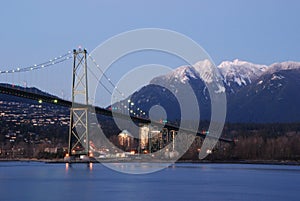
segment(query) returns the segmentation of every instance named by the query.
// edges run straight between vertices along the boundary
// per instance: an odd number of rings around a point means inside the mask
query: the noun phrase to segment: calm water
[[[168,200],[210,200],[247,200],[251,201],[262,200],[300,200],[300,167],[294,166],[258,165],[218,164],[178,164],[158,172],[144,175],[129,175],[116,172],[109,169],[100,164],[94,164],[92,171],[84,164],[77,164],[66,169],[65,164],[50,164],[27,162],[0,162],[0,201],[7,201],[13,200],[22,201],[45,201],[60,200],[73,201],[102,200],[106,201],[125,200],[141,200],[145,201]]]

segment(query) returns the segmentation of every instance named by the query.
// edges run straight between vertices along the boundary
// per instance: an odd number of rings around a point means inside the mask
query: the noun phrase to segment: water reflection
[[[68,171],[69,169],[69,163],[66,163],[65,166],[65,170]]]
[[[90,162],[88,166],[90,171],[91,170],[93,169],[93,163]]]
[[[78,166],[82,165],[86,166],[91,172],[93,169],[93,164],[91,161],[90,163],[84,164],[82,164],[78,163]],[[65,163],[65,169],[67,173],[72,166],[70,163]],[[76,164],[75,166],[77,167]]]

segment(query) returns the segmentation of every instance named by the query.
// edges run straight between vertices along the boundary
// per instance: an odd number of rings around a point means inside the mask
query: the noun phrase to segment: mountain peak
[[[259,64],[256,64],[249,62],[237,59],[232,60],[234,61],[225,61],[221,62],[221,64],[217,67],[224,71],[232,69],[245,69],[252,70],[265,71],[268,66]]]
[[[260,76],[267,70],[268,66],[264,65],[256,64],[249,62],[236,59],[232,61],[225,61],[221,63],[218,67],[218,68],[223,76],[224,81],[227,86],[230,87],[238,87],[245,86],[252,83],[254,81]],[[235,89],[230,90],[235,92]]]
[[[229,66],[241,66],[247,64],[252,64],[252,63],[245,61],[237,59],[232,60],[234,61],[225,61],[221,62],[221,64],[217,67],[221,68],[225,68]]]
[[[207,83],[211,83],[213,80],[213,72],[214,64],[210,61],[208,59],[204,59],[206,60],[200,61],[196,63],[192,66],[198,74],[198,75],[203,81]]]
[[[289,70],[300,69],[300,62],[290,61],[284,61],[286,62],[275,63],[271,64],[268,70],[271,73],[283,70]]]
[[[181,66],[175,69],[166,75],[157,77],[169,80],[173,80],[178,81],[182,83],[185,83],[191,79],[191,78],[196,79],[200,78],[207,83],[212,82],[212,76],[211,76],[213,68],[213,64],[208,60],[207,59],[197,62],[193,65],[189,65]],[[154,78],[151,82],[152,83],[156,83],[158,79]]]

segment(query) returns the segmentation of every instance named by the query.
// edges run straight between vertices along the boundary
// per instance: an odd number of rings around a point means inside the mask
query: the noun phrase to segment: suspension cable
[[[67,51],[69,52],[65,54],[58,57],[56,57],[45,62],[37,64],[31,65],[32,66],[22,67],[14,68],[10,70],[4,70],[0,71],[0,74],[17,73],[22,72],[26,72],[34,70],[36,70],[51,66],[56,64],[61,63],[72,58],[71,53],[71,51]]]

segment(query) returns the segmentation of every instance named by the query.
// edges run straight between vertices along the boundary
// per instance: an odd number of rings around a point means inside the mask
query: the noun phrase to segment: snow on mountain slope
[[[206,119],[210,119],[210,95],[206,84],[215,79],[222,79],[224,86],[219,86],[215,93],[226,92],[228,113],[227,120],[234,122],[295,122],[300,120],[300,96],[297,92],[300,88],[300,62],[289,62],[275,63],[271,65],[261,65],[239,60],[229,61],[224,61],[215,69],[220,71],[219,78],[212,77],[212,67],[210,62],[204,60],[189,66],[182,66],[165,75],[157,77],[152,80],[150,85],[146,86],[134,96],[139,108],[145,108],[145,111],[153,105],[158,104],[166,106],[170,112],[170,117],[177,120],[180,116],[180,112],[173,109],[178,107],[178,103],[176,103],[176,98],[170,98],[172,94],[179,97],[187,97],[191,95],[185,91],[187,83],[191,86],[197,99],[201,113],[201,118]],[[166,90],[156,85],[161,85],[169,90]]]
[[[242,89],[243,87],[248,86],[254,82],[260,79],[261,75],[270,74],[283,70],[300,69],[300,62],[290,62],[275,63],[269,66],[265,65],[250,63],[252,62],[242,61],[237,59],[232,61],[224,61],[215,69],[219,72],[217,80],[222,80],[226,89],[227,93],[234,93]],[[211,83],[213,80],[213,64],[208,60],[204,60],[198,62],[193,65],[189,66],[188,65],[179,67],[175,69],[171,72],[166,75],[155,78],[151,81],[152,84],[159,83],[164,85],[168,85],[175,89],[177,84],[185,84],[193,80],[201,80],[205,83]],[[280,79],[275,77],[272,79]],[[225,90],[222,86],[222,91]]]
[[[178,81],[184,84],[192,78],[194,79],[198,79],[200,78],[207,83],[209,83],[213,81],[213,78],[212,74],[213,64],[208,60],[202,60],[204,61],[200,61],[191,66],[181,66],[175,69],[171,72],[166,75],[158,77],[166,80],[173,80]]]
[[[243,61],[237,59],[233,61],[225,61],[221,63],[218,67],[218,68],[223,76],[225,84],[226,84],[228,88],[230,88],[232,92],[235,92],[238,88],[249,85],[250,84],[254,81],[258,79],[266,70],[269,67],[265,65],[254,64],[249,62]]]
[[[291,70],[300,69],[300,62],[286,61],[287,62],[275,63],[270,65],[268,69],[267,73],[272,73],[277,72],[283,70]]]

